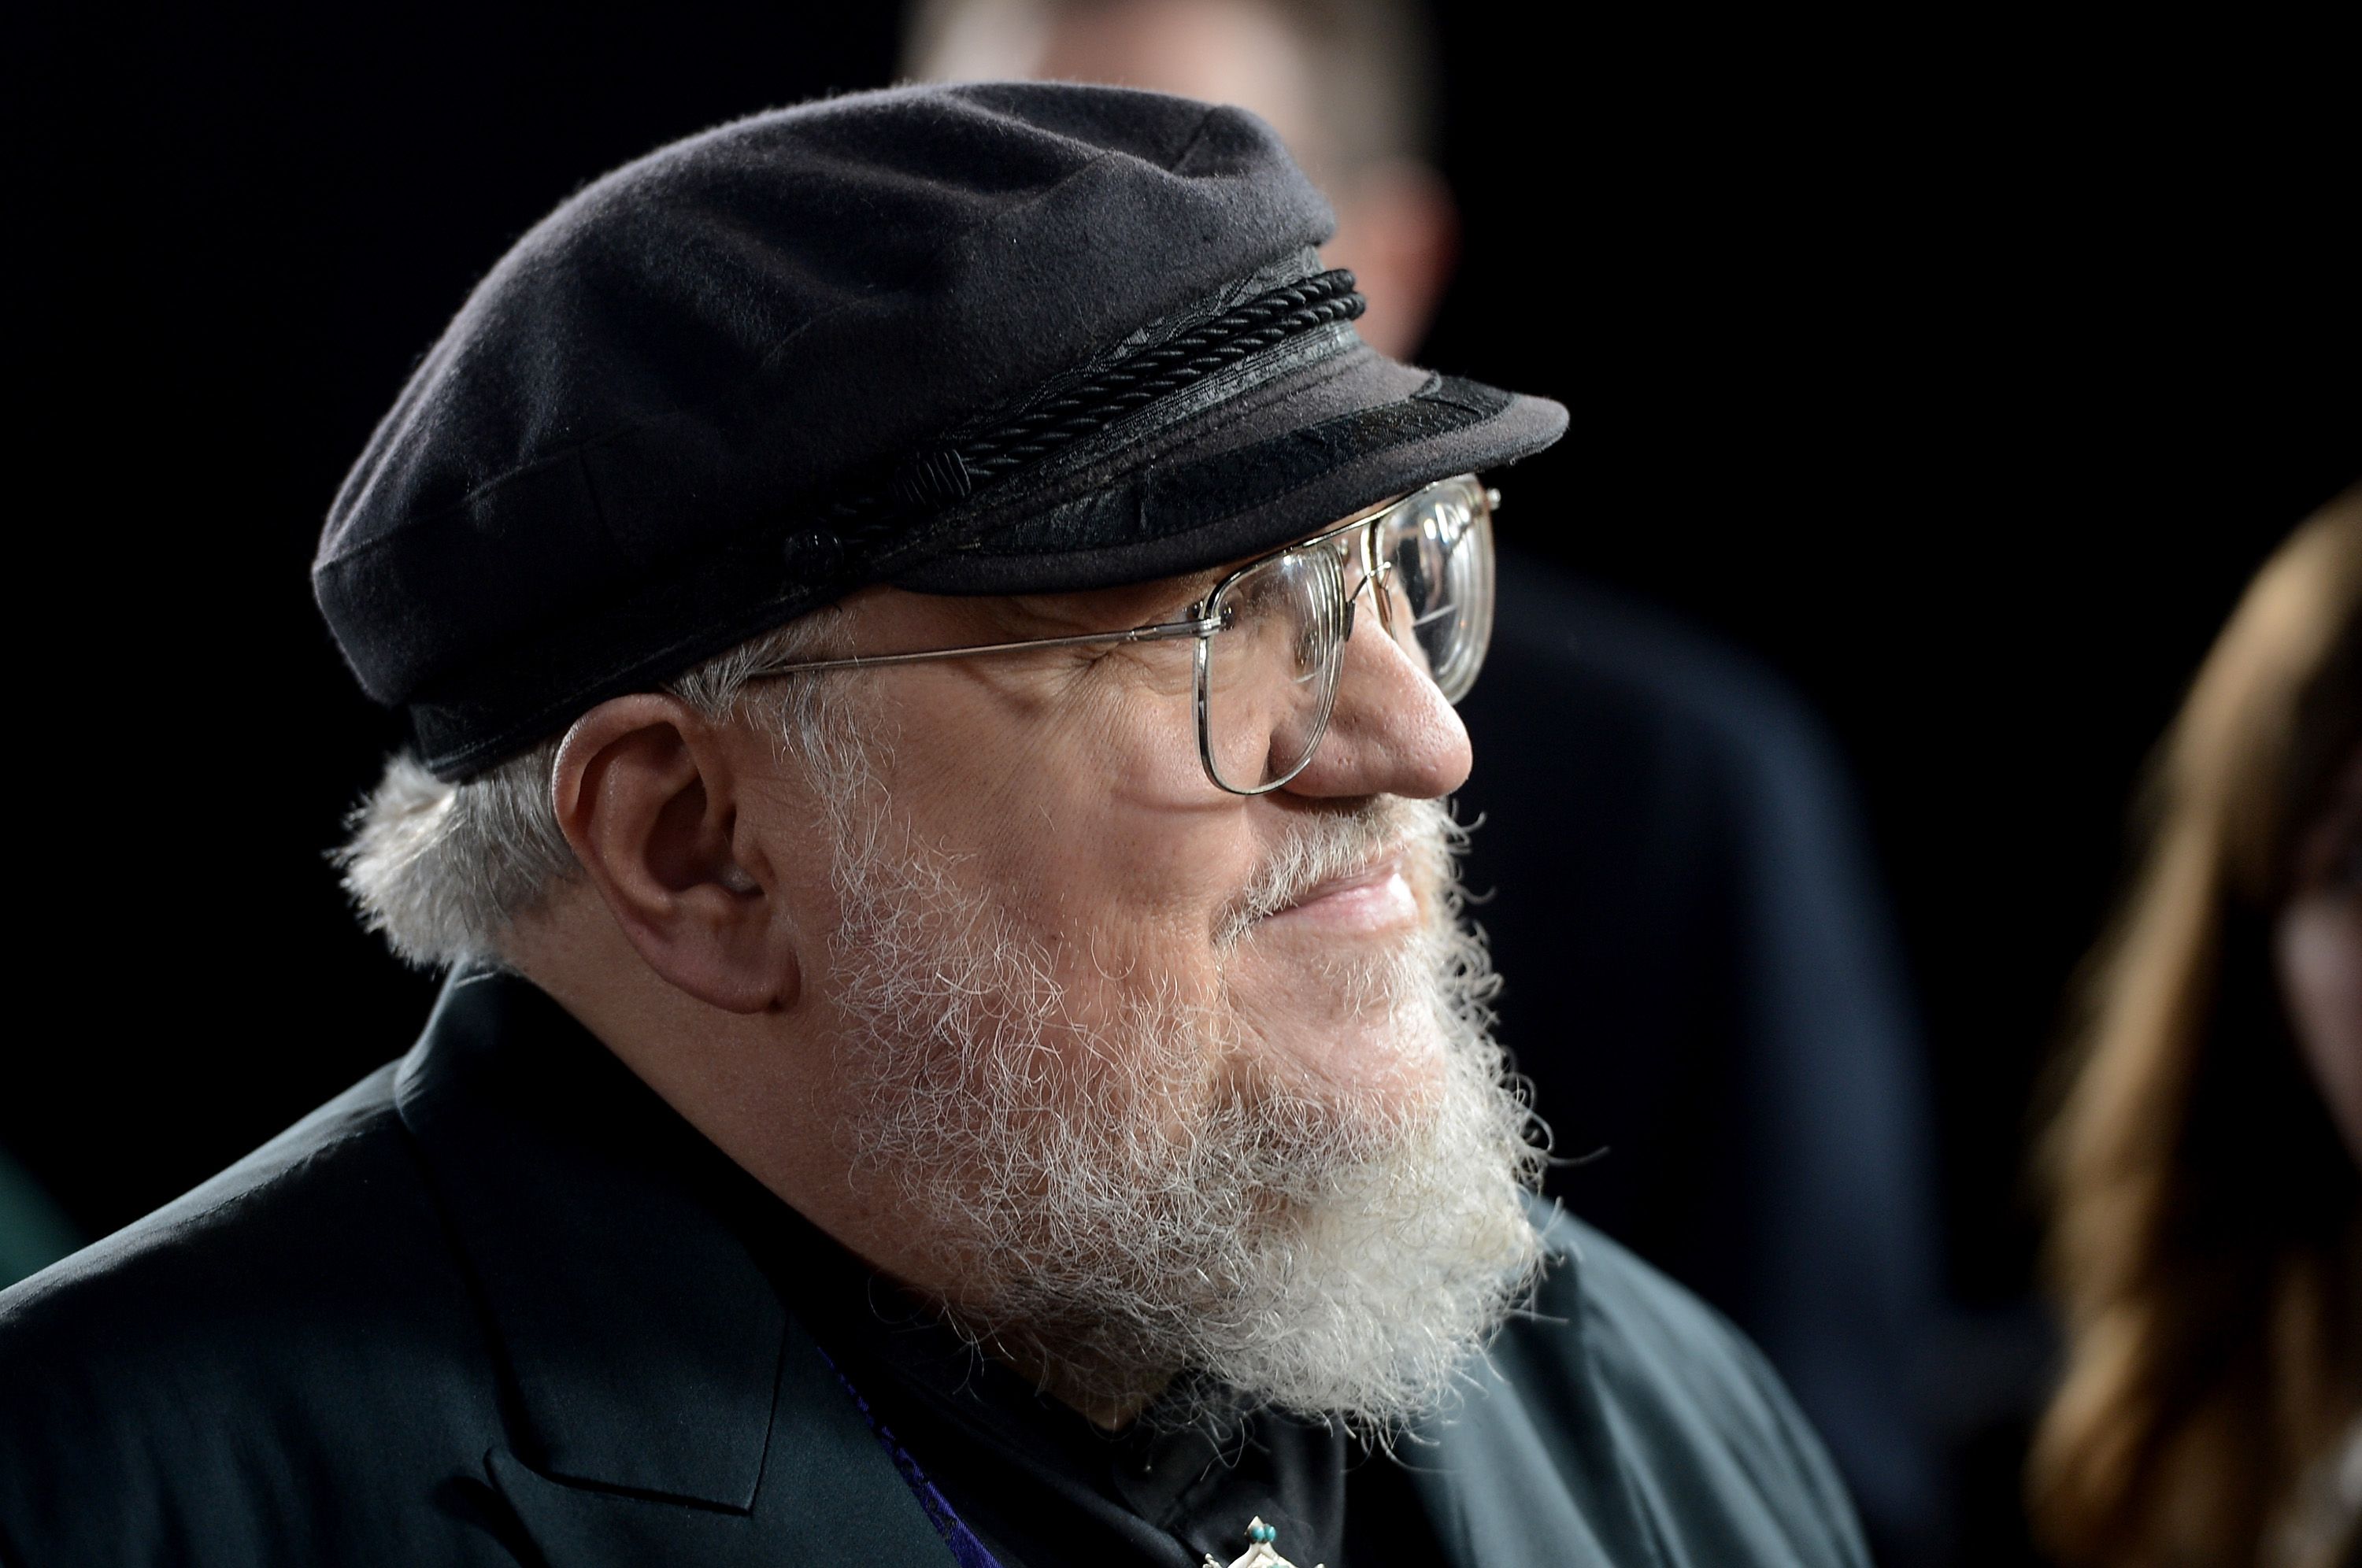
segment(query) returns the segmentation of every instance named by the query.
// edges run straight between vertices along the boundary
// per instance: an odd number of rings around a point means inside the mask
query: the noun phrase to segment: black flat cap
[[[593,182],[526,235],[482,282],[412,378],[336,498],[313,570],[316,595],[341,647],[370,697],[407,709],[422,761],[443,778],[464,778],[533,745],[605,697],[654,685],[740,640],[877,581],[944,594],[1046,591],[1152,580],[1235,559],[1433,478],[1515,460],[1556,440],[1567,420],[1560,405],[1395,364],[1360,342],[1350,274],[1324,271],[1313,248],[1334,226],[1330,210],[1263,123],[1242,111],[1124,89],[1025,83],[908,88],[842,97],[750,117],[669,147]]]

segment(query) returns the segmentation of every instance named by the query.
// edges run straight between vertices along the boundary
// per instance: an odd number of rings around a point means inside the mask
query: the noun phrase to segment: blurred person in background
[[[1452,271],[1459,219],[1451,193],[1432,162],[1438,108],[1429,39],[1418,11],[1402,0],[923,0],[909,13],[906,73],[922,81],[1066,80],[1145,87],[1249,108],[1271,124],[1335,208],[1338,228],[1323,257],[1352,271],[1369,305],[1358,326],[1364,338],[1384,354],[1405,357],[1418,349]]]
[[[1763,1346],[1831,1446],[1883,1561],[1944,1561],[1948,1512],[1941,1454],[1957,1397],[1929,1389],[1924,1366],[1939,1319],[1937,1222],[1921,1043],[1850,785],[1816,723],[1781,680],[1658,612],[1562,576],[1518,547],[1515,518],[1504,541],[1493,668],[1462,708],[1484,762],[1457,800],[1462,821],[1483,821],[1466,863],[1484,926],[1510,984],[1500,1003],[1504,1034],[1538,1086],[1563,1156],[1601,1154],[1552,1183],[1572,1208],[1704,1293]],[[910,14],[905,73],[924,80],[1054,79],[1115,83],[1246,106],[1272,124],[1333,201],[1339,226],[1323,259],[1352,271],[1370,305],[1360,328],[1385,353],[1416,351],[1451,281],[1460,217],[1436,161],[1439,72],[1422,10],[1405,0],[922,0]]]
[[[2144,804],[2146,854],[2116,924],[2095,961],[2081,1053],[2052,1134],[2047,1174],[2055,1206],[2052,1259],[2070,1328],[2070,1360],[2030,1460],[2029,1492],[2039,1531],[2066,1563],[2319,1568],[2362,1562],[2362,487],[2316,513],[2266,565],[2210,654],[2158,756]]]

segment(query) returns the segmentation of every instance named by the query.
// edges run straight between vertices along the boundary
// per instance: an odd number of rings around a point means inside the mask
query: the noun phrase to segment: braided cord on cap
[[[908,460],[881,486],[837,498],[819,510],[834,525],[840,547],[856,549],[908,514],[966,499],[984,486],[1021,469],[1163,398],[1290,338],[1362,315],[1366,305],[1349,270],[1337,269],[1275,288],[1116,362],[998,425]]]

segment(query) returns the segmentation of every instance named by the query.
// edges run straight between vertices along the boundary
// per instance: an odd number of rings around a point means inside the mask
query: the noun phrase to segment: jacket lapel
[[[484,1457],[485,1472],[553,1568],[854,1560],[948,1563],[950,1553],[809,1337],[791,1319],[750,1242],[778,1202],[720,1154],[548,998],[513,977],[458,973],[397,1078],[396,1099],[475,1281],[502,1370],[509,1443]]]
[[[675,1562],[726,1567],[832,1562],[951,1563],[950,1553],[809,1338],[790,1322],[783,1361],[769,1465],[745,1512],[599,1489],[539,1474],[511,1454],[495,1451],[486,1458],[487,1473],[552,1568],[635,1568]]]

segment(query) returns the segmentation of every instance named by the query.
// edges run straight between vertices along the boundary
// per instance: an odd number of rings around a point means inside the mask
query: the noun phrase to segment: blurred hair
[[[1434,162],[1438,112],[1434,47],[1424,9],[1416,0],[1243,0],[1265,9],[1300,40],[1312,62],[1313,110],[1327,138],[1334,173],[1345,173],[1394,159]],[[1116,10],[1142,0],[916,0],[906,11],[903,70],[915,76],[933,76],[952,47],[988,35],[1009,61],[1002,70],[1028,74],[1030,45],[1062,17]]]
[[[407,753],[391,757],[379,782],[348,817],[348,840],[333,856],[364,923],[408,962],[429,969],[498,958],[501,938],[510,925],[580,872],[556,816],[552,773],[563,739],[562,734],[458,784],[437,779]],[[748,695],[755,670],[772,661],[806,657],[842,620],[842,607],[831,607],[750,639],[675,678],[663,688],[711,720],[721,721],[744,705],[777,730],[783,760],[799,763],[819,781],[824,795],[841,794],[865,760],[855,718],[846,711],[841,679],[816,673],[765,683],[759,701]]]
[[[2269,560],[2243,597],[2152,761],[2138,811],[2144,854],[2115,922],[2087,969],[2078,1049],[2042,1162],[2053,1208],[2048,1263],[2064,1300],[2069,1344],[2064,1381],[2037,1431],[2027,1476],[2037,1533],[2068,1563],[2254,1563],[2298,1481],[2362,1407],[2362,1184],[2286,1022],[2270,960],[2270,926],[2290,889],[2296,843],[2356,740],[2362,661],[2362,487],[2309,519]]]

